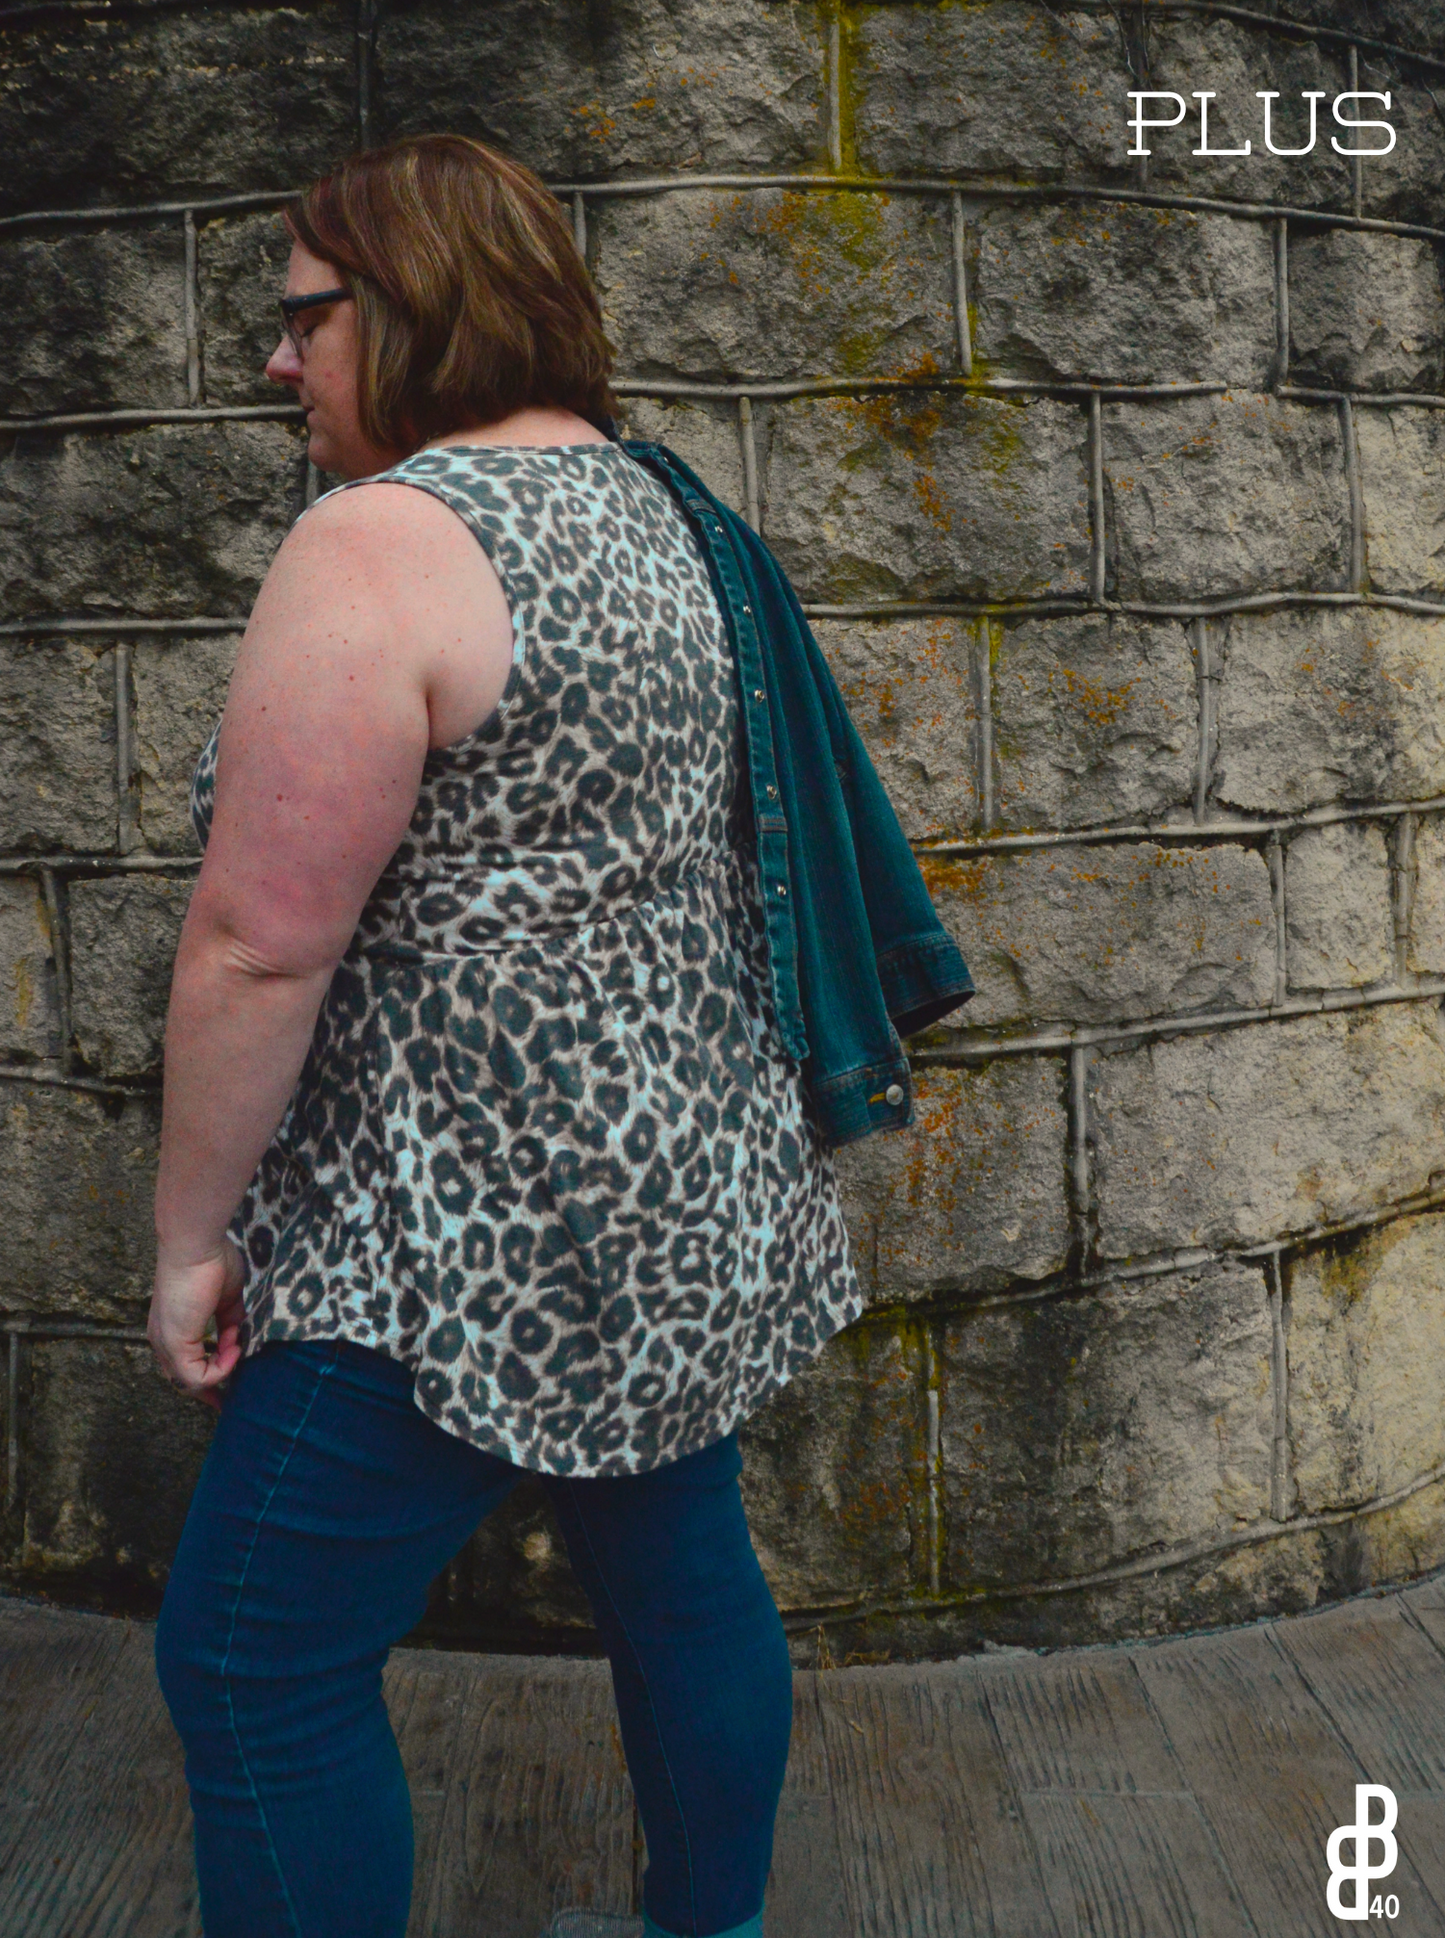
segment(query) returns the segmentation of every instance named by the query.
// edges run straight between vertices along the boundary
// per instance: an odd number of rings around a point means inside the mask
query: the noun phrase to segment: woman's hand
[[[219,1411],[220,1399],[216,1389],[234,1369],[241,1357],[240,1328],[245,1311],[242,1298],[243,1270],[241,1258],[230,1237],[222,1237],[220,1251],[198,1262],[179,1263],[162,1248],[158,1261],[148,1323],[148,1337],[165,1374],[180,1389]],[[208,1350],[203,1338],[213,1318],[217,1335],[214,1347]]]

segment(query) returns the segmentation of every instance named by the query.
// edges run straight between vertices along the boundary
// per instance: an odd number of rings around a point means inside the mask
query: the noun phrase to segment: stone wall
[[[631,427],[671,442],[764,531],[794,578],[980,988],[972,1006],[916,1042],[918,1124],[843,1158],[868,1314],[744,1430],[755,1538],[803,1658],[1114,1637],[1296,1608],[1445,1560],[1445,331],[1437,195],[1445,170],[1445,9],[1415,0],[1281,0],[1273,27],[1198,5],[1050,10],[1009,0],[842,8],[765,0],[393,0],[387,7],[23,6],[0,11],[0,297],[7,349],[0,386],[0,1330],[7,1357],[3,1578],[17,1589],[142,1608],[157,1601],[208,1421],[162,1386],[141,1340],[168,963],[196,865],[184,799],[251,597],[285,527],[312,491],[293,415],[260,378],[285,254],[278,202],[355,141],[444,127],[498,141],[546,174],[571,208],[618,344]],[[587,1614],[538,1491],[527,1483],[438,1585],[430,1632],[496,1646],[585,1647]],[[1251,158],[1197,158],[1188,124],[1128,161],[1127,89],[1217,90],[1212,139]],[[1329,101],[1352,76],[1393,96],[1396,152],[1358,166],[1329,150]],[[1304,89],[1326,91],[1320,146],[1293,160],[1262,154],[1255,90],[1281,92],[1277,140],[1299,146]]]

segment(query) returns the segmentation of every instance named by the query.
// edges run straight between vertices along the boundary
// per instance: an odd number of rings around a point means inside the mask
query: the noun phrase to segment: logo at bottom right
[[[1363,1921],[1373,1916],[1396,1917],[1400,1905],[1396,1895],[1370,1897],[1370,1883],[1390,1876],[1398,1861],[1398,1847],[1394,1832],[1398,1814],[1397,1798],[1389,1786],[1361,1783],[1355,1786],[1356,1820],[1334,1830],[1327,1839],[1326,1854],[1330,1873],[1326,1896],[1329,1912],[1345,1921]],[[1353,1881],[1353,1903],[1342,1901],[1342,1887]],[[1383,1815],[1372,1822],[1370,1814],[1372,1800],[1379,1800]],[[1351,1845],[1354,1862],[1346,1863],[1341,1855],[1344,1845]],[[1381,1861],[1377,1864],[1370,1861],[1374,1846],[1380,1849]]]

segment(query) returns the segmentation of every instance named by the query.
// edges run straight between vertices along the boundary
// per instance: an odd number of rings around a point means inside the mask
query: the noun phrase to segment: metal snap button
[[[896,1107],[904,1101],[904,1089],[896,1083],[887,1087],[885,1094],[885,1101],[888,1105]]]
[[[769,798],[776,798],[778,793],[776,785],[768,784],[766,791]]]
[[[758,702],[764,701],[766,692],[762,689],[755,689],[753,697]]]
[[[787,893],[786,885],[780,883],[776,885],[776,892],[779,897],[786,897]]]

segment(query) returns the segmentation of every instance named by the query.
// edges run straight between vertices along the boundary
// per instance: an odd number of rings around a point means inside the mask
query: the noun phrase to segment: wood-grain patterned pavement
[[[1398,1914],[1347,1926],[1413,1938],[1445,1938],[1445,1577],[1302,1617],[1149,1644],[796,1673],[792,1748],[765,1914],[768,1938],[1324,1938],[1348,1928],[1327,1910],[1325,1845],[1331,1829],[1355,1817],[1355,1783],[1387,1784],[1398,1796],[1398,1866],[1374,1891],[1398,1898]],[[412,1787],[418,1840],[412,1938],[536,1938],[569,1906],[622,1916],[634,1910],[643,1857],[604,1663],[396,1650],[386,1688]],[[199,1938],[181,1757],[154,1679],[151,1626],[0,1600],[0,1938]]]

